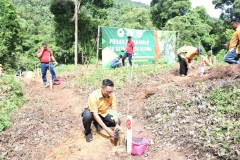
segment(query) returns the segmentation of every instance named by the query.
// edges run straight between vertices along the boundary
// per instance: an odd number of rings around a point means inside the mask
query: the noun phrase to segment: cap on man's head
[[[240,23],[240,18],[236,17],[230,21],[232,22],[236,22]]]
[[[0,67],[2,67],[2,64],[0,64]]]
[[[127,38],[132,38],[132,36],[130,35],[128,35]]]
[[[200,55],[202,54],[202,49],[198,48],[197,51],[199,56]]]
[[[211,52],[207,52],[207,55],[210,56],[211,56]]]

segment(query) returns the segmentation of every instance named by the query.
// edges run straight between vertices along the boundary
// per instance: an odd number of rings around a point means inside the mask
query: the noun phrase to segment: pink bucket
[[[56,77],[53,81],[53,85],[60,85],[61,83],[61,81],[57,78]]]
[[[147,139],[143,137],[139,137],[133,136],[132,141],[132,155],[141,155],[146,152],[147,148],[149,143]]]

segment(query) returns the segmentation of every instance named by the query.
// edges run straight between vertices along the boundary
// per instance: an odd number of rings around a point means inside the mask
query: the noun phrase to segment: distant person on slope
[[[102,86],[101,88],[94,91],[90,94],[88,99],[87,106],[84,110],[82,114],[83,119],[82,119],[85,130],[86,141],[89,142],[93,140],[92,134],[91,131],[91,123],[93,122],[94,126],[95,126],[97,131],[99,132],[103,128],[110,136],[114,137],[114,131],[110,128],[108,127],[118,127],[121,123],[119,117],[118,119],[118,115],[116,107],[116,98],[114,92],[113,94],[114,83],[110,80],[105,78],[102,82]]]
[[[51,76],[53,81],[56,77],[56,75],[53,64],[52,63],[53,60],[56,65],[58,64],[55,59],[52,52],[48,47],[46,42],[44,42],[43,44],[42,42],[42,47],[38,50],[37,55],[37,56],[39,59],[41,63],[41,67],[42,77],[43,82],[45,87],[47,87],[50,85],[47,83],[47,79],[46,74],[48,69],[50,68]]]
[[[208,52],[207,55],[202,57],[202,61],[204,64],[204,66],[212,66],[211,57],[211,53]]]
[[[134,53],[134,45],[135,45],[133,41],[132,42],[132,37],[130,35],[126,38],[128,38],[127,44],[126,51],[122,59],[122,65],[125,66],[125,60],[128,56],[129,63],[132,67],[132,57]]]
[[[225,48],[229,50],[228,51],[225,56],[224,59],[224,61],[230,64],[240,64],[240,62],[238,61],[240,58],[240,18],[236,18],[232,20],[231,23],[233,30],[235,30],[235,31],[232,36],[232,38],[228,44],[224,44]]]
[[[112,62],[111,67],[112,68],[114,69],[120,67],[121,65],[120,60],[122,57],[122,55],[118,55],[120,56],[115,57]]]
[[[195,48],[197,47],[189,46],[184,46],[180,48],[177,51],[178,58],[179,60],[180,68],[179,73],[180,71],[180,76],[186,76],[189,68],[189,65],[193,59],[196,55],[200,55],[201,53],[201,49]]]

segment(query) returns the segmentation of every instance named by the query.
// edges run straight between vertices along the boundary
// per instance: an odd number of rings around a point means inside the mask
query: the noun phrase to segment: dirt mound
[[[231,65],[221,66],[214,68],[209,69],[206,73],[206,77],[205,75],[204,80],[209,80],[207,79],[212,80],[219,79],[230,78],[228,77],[235,79],[240,78],[240,65],[236,64],[237,65]]]
[[[207,69],[204,75],[200,76],[197,72],[197,70],[190,70],[189,76],[185,77],[173,76],[175,77],[169,76],[169,73],[164,73],[160,76],[152,77],[148,81],[147,85],[142,84],[141,87],[152,90],[152,87],[158,88],[157,93],[154,89],[154,93],[138,108],[142,108],[143,112],[142,121],[149,121],[145,128],[153,133],[151,137],[156,137],[153,141],[153,145],[149,150],[155,154],[157,154],[166,148],[166,146],[172,146],[173,144],[177,151],[184,154],[186,159],[215,159],[217,155],[220,155],[222,151],[215,148],[212,148],[210,139],[201,139],[204,132],[202,129],[206,126],[210,127],[209,125],[213,122],[212,117],[209,117],[209,105],[202,102],[203,97],[205,92],[209,90],[214,86],[225,87],[228,85],[239,87],[240,83],[240,65],[226,65]],[[156,78],[160,80],[158,85],[151,83],[151,80],[156,81]],[[203,152],[203,148],[208,146],[209,148]],[[236,148],[240,146],[231,146]],[[175,69],[172,73],[176,73]],[[166,79],[171,77],[171,80]],[[230,153],[235,156],[234,153]],[[207,145],[203,146],[203,144]]]

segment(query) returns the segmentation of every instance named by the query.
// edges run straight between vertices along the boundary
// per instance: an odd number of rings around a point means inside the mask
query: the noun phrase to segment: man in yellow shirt
[[[211,58],[211,53],[207,53],[207,56],[203,56],[202,59],[202,63],[204,63],[204,66],[211,66],[212,65]]]
[[[195,48],[197,47],[189,46],[184,46],[180,48],[177,51],[177,53],[180,65],[180,76],[186,76],[188,71],[189,65],[196,55],[200,55],[201,53],[201,49]]]
[[[83,113],[82,114],[83,119],[83,123],[85,130],[86,141],[89,142],[93,140],[91,130],[91,123],[93,122],[98,132],[99,131],[100,131],[102,127],[109,135],[113,137],[114,136],[114,132],[113,131],[110,127],[115,127],[116,125],[120,125],[120,121],[118,118],[118,116],[116,108],[116,98],[114,93],[113,92],[114,84],[111,80],[107,79],[103,80],[101,89],[98,89],[92,92],[89,96],[87,104],[89,106],[85,108]]]
[[[240,43],[239,45],[240,37],[240,19],[238,18],[236,18],[232,20],[231,23],[233,30],[235,30],[235,31],[232,36],[232,38],[229,43],[230,44],[225,44],[225,48],[229,50],[228,51],[225,56],[224,59],[224,61],[230,64],[240,64],[240,62],[238,61],[240,58]]]

